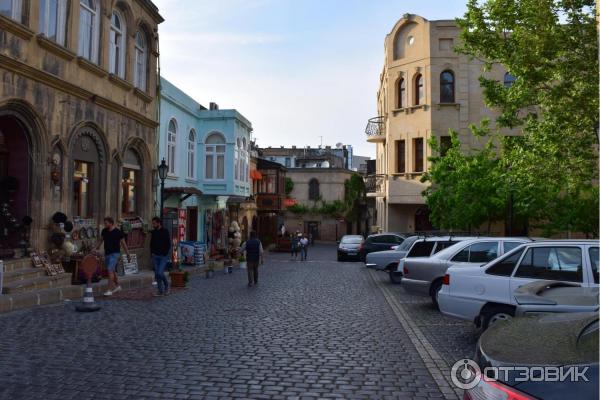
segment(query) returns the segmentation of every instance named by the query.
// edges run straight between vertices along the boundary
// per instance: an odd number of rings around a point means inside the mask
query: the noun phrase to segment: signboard
[[[179,209],[178,212],[178,241],[180,242],[185,240],[187,214],[186,209]]]

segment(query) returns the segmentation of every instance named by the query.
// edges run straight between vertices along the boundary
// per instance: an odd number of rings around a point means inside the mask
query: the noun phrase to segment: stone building
[[[157,162],[157,103],[156,99],[158,46],[157,27],[163,20],[154,4],[148,0],[35,0],[7,0],[0,3],[0,180],[5,183],[7,176],[18,183],[16,190],[11,190],[9,206],[16,220],[29,215],[33,220],[31,234],[32,248],[43,250],[48,244],[48,226],[54,212],[63,212],[70,220],[98,226],[106,215],[121,219],[150,221],[154,203],[154,173]],[[133,247],[143,247],[143,235],[135,230],[127,237]]]
[[[292,146],[290,149],[282,146],[278,148],[274,147],[261,148],[259,152],[262,158],[282,164],[287,168],[338,168],[353,169],[353,149],[351,145],[344,145],[340,143],[335,148],[330,146],[322,146],[317,148]]]
[[[386,37],[384,47],[385,53],[384,66],[380,78],[380,85],[377,95],[378,116],[370,119],[366,128],[367,141],[376,145],[376,173],[366,179],[368,196],[376,198],[377,223],[375,230],[401,232],[424,231],[433,229],[422,193],[427,186],[419,181],[421,176],[429,167],[428,157],[432,156],[428,141],[435,136],[443,148],[449,144],[449,129],[455,130],[466,147],[479,145],[469,130],[469,124],[480,122],[484,117],[490,117],[492,128],[495,114],[485,106],[482,91],[478,79],[483,70],[480,62],[459,54],[453,50],[459,38],[459,29],[453,20],[429,21],[417,15],[405,14]],[[514,79],[501,65],[495,65],[486,75],[510,85]]]

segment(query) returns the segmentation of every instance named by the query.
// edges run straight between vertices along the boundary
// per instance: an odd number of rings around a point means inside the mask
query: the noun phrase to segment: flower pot
[[[174,287],[184,287],[186,286],[185,277],[185,272],[179,271],[172,271],[169,273],[171,280],[171,286]]]
[[[240,268],[243,269],[247,269],[247,262],[245,261],[240,261]]]

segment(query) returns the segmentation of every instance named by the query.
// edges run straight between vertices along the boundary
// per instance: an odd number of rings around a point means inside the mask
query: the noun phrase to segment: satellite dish
[[[336,144],[336,148],[340,149],[341,148],[343,147],[343,143],[339,142]]]
[[[329,161],[325,161],[321,164],[322,166],[322,168],[329,168],[330,166],[330,165]]]

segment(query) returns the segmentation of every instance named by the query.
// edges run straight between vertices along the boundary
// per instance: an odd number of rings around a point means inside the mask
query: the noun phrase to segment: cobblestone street
[[[261,271],[258,287],[247,288],[245,271],[237,270],[231,275],[216,274],[215,279],[193,278],[187,288],[164,298],[126,296],[120,299],[100,300],[102,311],[89,314],[75,313],[73,302],[0,316],[0,399],[145,399],[158,398],[205,399],[250,398],[255,399],[322,398],[405,399],[455,398],[456,394],[450,389],[447,368],[460,358],[472,355],[476,338],[470,325],[446,318],[432,308],[428,300],[409,296],[399,286],[389,284],[386,275],[367,270],[362,263],[337,263],[333,246],[320,245],[310,250],[308,262],[292,261],[284,254],[272,254]]]

